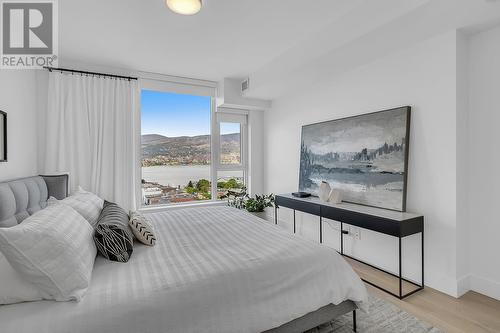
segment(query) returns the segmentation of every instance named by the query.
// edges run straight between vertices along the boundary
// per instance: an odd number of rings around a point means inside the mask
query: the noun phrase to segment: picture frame
[[[410,105],[401,107],[315,123],[302,126],[300,154],[299,183],[299,191],[308,192],[317,197],[321,181],[327,181],[334,189],[342,192],[343,201],[373,207],[405,212],[406,208],[407,187],[411,109]]]
[[[0,110],[0,162],[7,162],[7,113],[3,111]]]

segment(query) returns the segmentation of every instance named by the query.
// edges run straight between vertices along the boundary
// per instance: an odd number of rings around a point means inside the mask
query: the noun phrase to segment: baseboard
[[[489,279],[469,274],[457,280],[457,296],[460,297],[466,293],[471,290],[495,299],[500,300],[500,283]]]
[[[436,290],[453,297],[457,298],[458,296],[457,291],[458,287],[457,285],[458,281],[454,279],[442,276],[440,278],[436,278],[428,277],[425,283],[425,286]]]
[[[470,289],[474,291],[498,300],[500,300],[500,282],[495,281],[485,278],[473,275],[470,278]]]
[[[457,280],[457,296],[460,297],[464,295],[466,293],[471,290],[471,275],[467,275]]]

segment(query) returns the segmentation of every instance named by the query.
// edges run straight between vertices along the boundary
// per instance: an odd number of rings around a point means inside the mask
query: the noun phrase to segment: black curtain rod
[[[104,76],[108,77],[125,79],[130,81],[131,80],[138,80],[138,78],[136,77],[130,77],[111,74],[94,72],[75,70],[63,68],[44,67],[42,68],[46,69],[51,72],[54,71],[66,72],[73,73],[83,74],[87,75]]]

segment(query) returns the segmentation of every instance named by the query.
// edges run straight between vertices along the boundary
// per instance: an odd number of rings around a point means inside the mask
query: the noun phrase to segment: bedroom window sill
[[[200,207],[211,206],[223,206],[227,205],[227,201],[207,201],[203,202],[200,202],[180,204],[173,204],[157,205],[150,207],[141,207],[138,212],[147,212],[149,213],[159,211],[169,210],[176,209]]]

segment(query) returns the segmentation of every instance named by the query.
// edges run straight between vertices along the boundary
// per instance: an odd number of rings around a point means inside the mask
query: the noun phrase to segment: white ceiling
[[[284,53],[256,71],[249,74],[251,85],[250,90],[245,93],[245,97],[271,99],[285,95],[293,94],[305,87],[320,83],[324,79],[330,79],[387,55],[442,33],[458,30],[467,33],[473,33],[500,23],[500,0],[434,0],[426,1],[376,0],[368,3],[325,27],[322,34]],[[305,56],[297,56],[304,47],[310,50]]]
[[[226,78],[240,78],[251,76],[251,87],[247,97],[271,99],[310,83],[325,75],[334,75],[372,60],[396,49],[445,30],[480,24],[500,18],[500,1],[484,0],[204,0],[204,7],[199,14],[192,16],[176,15],[166,8],[163,0],[59,0],[60,34],[59,50],[61,63],[83,63],[99,66],[158,73],[216,81]]]
[[[225,77],[242,77],[257,69],[274,57],[316,32],[333,20],[356,8],[363,0],[316,0],[312,1],[294,0],[205,0],[203,10],[195,16],[183,16],[172,13],[165,5],[163,0],[64,0],[59,2],[60,20],[60,57],[67,60],[153,72],[218,81]]]

